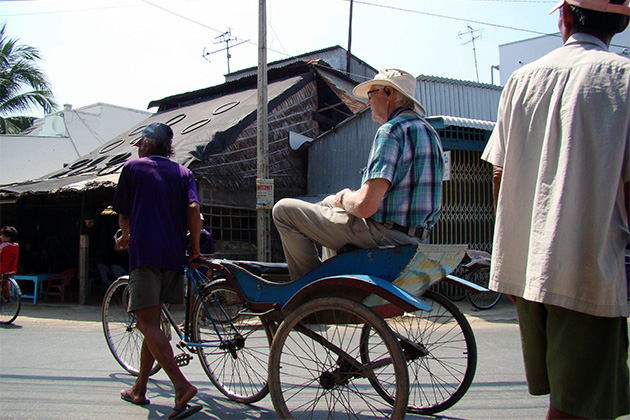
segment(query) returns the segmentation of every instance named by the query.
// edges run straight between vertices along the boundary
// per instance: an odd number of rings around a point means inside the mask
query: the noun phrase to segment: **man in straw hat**
[[[493,165],[497,209],[490,288],[513,296],[517,306],[528,387],[532,395],[550,395],[548,418],[614,418],[630,413],[630,397],[628,363],[628,317],[627,284],[624,269],[624,250],[629,242],[630,196],[630,59],[608,52],[612,36],[627,27],[630,11],[627,0],[563,0],[551,10],[560,10],[559,24],[564,46],[516,71],[505,85],[499,107],[498,122],[482,157]]]
[[[357,85],[353,92],[356,97],[368,99],[374,121],[382,124],[375,136],[360,190],[345,189],[319,203],[314,204],[295,199],[282,199],[274,206],[273,217],[281,237],[284,251],[292,279],[300,278],[322,263],[316,245],[335,252],[347,244],[360,248],[372,248],[388,245],[417,244],[424,240],[440,214],[444,164],[441,143],[437,134],[420,116],[426,111],[415,98],[416,80],[410,73],[395,69],[381,69],[374,79]]]

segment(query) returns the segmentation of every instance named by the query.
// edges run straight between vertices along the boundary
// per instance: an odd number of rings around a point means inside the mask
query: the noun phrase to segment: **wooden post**
[[[259,30],[258,69],[257,88],[258,92],[257,115],[257,179],[269,179],[268,155],[268,127],[267,82],[267,57],[266,34],[266,0],[259,0]],[[263,208],[257,208],[257,253],[259,261],[269,261],[271,252],[270,247],[270,210]]]
[[[86,305],[88,302],[89,274],[89,257],[88,253],[89,247],[89,236],[86,234],[81,234],[80,237],[79,269],[79,303],[82,305]],[[81,223],[85,223],[82,220]]]

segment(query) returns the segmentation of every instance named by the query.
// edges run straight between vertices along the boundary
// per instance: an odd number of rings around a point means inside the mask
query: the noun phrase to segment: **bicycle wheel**
[[[242,313],[245,308],[232,287],[224,280],[217,280],[206,286],[201,292],[201,299],[196,299],[192,315],[192,334],[193,342],[198,345],[197,352],[202,366],[207,375],[217,389],[233,401],[250,404],[258,401],[268,395],[267,372],[269,349],[275,328],[274,324],[258,316],[246,315]]]
[[[10,324],[18,317],[21,307],[21,292],[18,285],[13,279],[1,278],[0,281],[0,324]]]
[[[496,305],[500,299],[502,294],[494,291],[480,292],[467,291],[468,298],[473,306],[478,309],[481,310],[489,309]],[[480,266],[467,274],[467,280],[476,284],[487,288],[489,284],[490,268],[489,266]]]
[[[139,373],[141,350],[143,339],[143,335],[136,325],[135,316],[127,312],[127,305],[129,296],[128,285],[128,276],[120,278],[112,283],[108,289],[104,297],[102,307],[102,322],[105,338],[109,349],[116,360],[126,371],[135,376]],[[159,365],[156,361],[149,375],[153,375],[161,369]]]
[[[310,418],[316,414],[326,413],[327,418],[354,417],[382,419],[387,418],[399,419],[404,417],[407,405],[409,384],[406,364],[400,346],[385,321],[364,305],[344,298],[329,297],[313,300],[299,307],[288,315],[280,326],[272,343],[269,367],[269,386],[274,407],[279,418],[306,417]],[[372,363],[362,363],[359,352],[361,331],[364,327],[372,330],[376,336],[371,348]],[[377,379],[392,397],[393,404],[384,401],[370,384],[369,379]]]
[[[411,350],[403,342],[403,347],[407,356],[415,352],[416,356],[408,360],[410,383],[408,412],[419,414],[433,414],[448,409],[460,400],[470,387],[476,370],[477,358],[477,350],[474,335],[469,323],[459,309],[447,298],[431,290],[422,295],[422,299],[434,308],[429,312],[421,311],[406,313],[399,317],[390,318],[386,320],[394,332],[410,341],[415,348]],[[372,347],[378,343],[380,338],[375,336],[367,324],[364,328],[361,342],[362,356],[364,362],[374,358]],[[379,394],[388,402],[393,403],[393,397],[386,387],[389,378],[379,378],[371,382]]]

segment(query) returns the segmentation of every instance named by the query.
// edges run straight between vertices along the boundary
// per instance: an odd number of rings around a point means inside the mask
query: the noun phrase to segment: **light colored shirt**
[[[624,183],[630,182],[630,60],[607,51],[606,45],[595,37],[585,34],[575,34],[560,48],[515,72],[506,84],[501,98],[497,125],[482,156],[484,160],[504,169],[498,201],[490,285],[492,289],[522,297],[531,301],[550,304],[597,316],[609,317],[628,316],[627,287],[624,266],[624,250],[629,240],[628,224],[624,200]]]
[[[382,178],[390,181],[390,186],[372,219],[379,223],[392,222],[408,227],[418,227],[429,230],[435,223],[441,212],[442,184],[444,165],[441,142],[436,132],[414,112],[407,109],[399,108],[393,112],[388,121],[380,127],[376,134],[369,157],[367,168],[363,175],[362,184],[371,179]]]

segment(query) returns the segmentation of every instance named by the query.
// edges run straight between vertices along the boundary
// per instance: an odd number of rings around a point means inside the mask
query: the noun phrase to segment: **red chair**
[[[46,291],[46,295],[45,300],[48,301],[48,295],[51,289],[57,289],[61,300],[63,303],[65,296],[65,289],[69,287],[72,279],[76,273],[76,269],[66,269],[59,274],[55,276],[48,279],[48,283]]]

